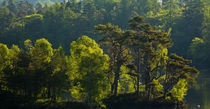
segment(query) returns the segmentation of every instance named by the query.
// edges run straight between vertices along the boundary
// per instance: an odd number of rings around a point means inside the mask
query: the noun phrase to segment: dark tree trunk
[[[150,67],[147,67],[147,69],[145,73],[146,75],[145,83],[146,87],[147,95],[147,99],[150,100],[151,96],[151,85],[150,84],[151,80],[151,76]]]
[[[48,88],[47,93],[47,97],[50,98],[51,98],[51,88],[49,84],[48,86],[47,90]]]
[[[115,83],[111,84],[111,92],[113,95],[114,91],[114,84]]]
[[[140,78],[138,74],[137,77],[137,89],[136,93],[139,94],[140,90],[140,83],[139,85]]]
[[[140,61],[140,51],[138,51],[137,54],[138,55],[137,62],[137,88],[136,93],[139,94],[140,90],[140,83],[139,85],[140,79],[140,75],[139,77],[141,64]]]
[[[121,56],[122,51],[122,47],[120,45],[120,51],[118,52],[116,65],[117,67],[115,72],[114,85],[114,95],[117,96],[118,86],[118,84],[120,76],[120,67],[121,67],[123,63],[122,59],[123,60]]]
[[[55,88],[53,88],[52,93],[52,101],[55,102],[56,102],[56,92]]]
[[[119,77],[120,69],[121,65],[119,65],[118,64],[117,69],[115,73],[114,84],[114,95],[117,96],[118,87]]]

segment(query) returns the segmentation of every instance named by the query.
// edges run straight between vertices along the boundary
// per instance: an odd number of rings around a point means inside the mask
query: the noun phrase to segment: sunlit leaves
[[[6,59],[8,57],[9,49],[8,50],[7,45],[0,43],[0,61],[1,63],[5,61],[5,57]]]
[[[109,57],[105,54],[103,54],[103,51],[96,42],[92,39],[86,36],[82,36],[82,37],[77,40],[78,41],[74,41],[71,43],[71,47],[70,54],[71,52],[70,62],[73,62],[73,66],[77,66],[75,70],[72,71],[72,75],[75,75],[75,80],[78,81],[81,86],[82,90],[77,90],[80,91],[84,91],[86,96],[85,97],[89,102],[89,103],[93,104],[93,101],[98,101],[102,98],[103,98],[106,93],[107,82],[107,78],[105,78],[105,72],[108,68],[109,64],[108,65]]]
[[[136,82],[134,78],[136,77],[131,77],[133,76],[129,75],[130,69],[126,68],[128,67],[122,66],[121,67],[121,73],[119,81],[119,90],[118,88],[119,93],[131,93],[135,91],[135,84]]]
[[[42,21],[43,19],[43,15],[39,14],[33,14],[31,15],[26,15],[25,18],[26,21],[38,20]]]
[[[164,90],[164,88],[162,84],[160,84],[162,83],[158,81],[160,80],[154,79],[153,79],[152,83],[151,83],[153,87],[153,94],[157,97],[161,97]]]
[[[170,92],[171,92],[173,98],[174,97],[176,98],[180,101],[182,101],[187,93],[188,90],[187,85],[188,84],[186,80],[184,79],[182,79],[177,82],[177,83]]]
[[[49,63],[51,60],[51,56],[53,55],[53,51],[52,46],[46,39],[38,39],[35,43],[34,47],[32,47],[30,51],[34,64],[36,64],[41,65],[38,67],[41,67],[42,63]]]

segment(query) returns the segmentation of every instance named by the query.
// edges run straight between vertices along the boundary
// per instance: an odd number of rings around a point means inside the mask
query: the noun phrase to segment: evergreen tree
[[[110,48],[108,50],[111,60],[110,58],[110,63],[111,67],[110,68],[110,72],[111,76],[114,71],[114,80],[113,84],[111,81],[112,86],[111,88],[111,92],[115,95],[117,95],[118,87],[120,76],[120,70],[121,66],[129,62],[129,55],[128,48],[123,45],[124,41],[122,38],[125,34],[125,32],[118,27],[110,24],[105,24],[107,25],[99,25],[95,27],[95,32],[105,36],[101,39],[102,44]]]
[[[75,80],[78,80],[78,87],[81,87],[84,94],[83,98],[85,98],[87,102],[91,107],[91,109],[93,105],[97,105],[95,103],[100,101],[107,93],[107,89],[108,83],[107,85],[107,80],[105,72],[108,68],[109,64],[108,63],[109,59],[108,55],[104,54],[103,51],[97,43],[92,39],[86,36],[82,36],[82,37],[77,40],[78,41],[74,41],[71,43],[71,47],[70,54],[71,52],[70,61],[75,64],[72,64],[75,70],[73,70],[71,75],[75,75]]]

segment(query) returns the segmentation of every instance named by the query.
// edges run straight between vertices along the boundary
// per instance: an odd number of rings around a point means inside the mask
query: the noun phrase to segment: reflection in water
[[[202,75],[204,76],[201,75],[198,80],[197,84],[196,84],[194,89],[193,89],[188,92],[188,96],[186,98],[188,105],[188,109],[210,109],[210,77],[209,77],[205,75],[206,76]]]

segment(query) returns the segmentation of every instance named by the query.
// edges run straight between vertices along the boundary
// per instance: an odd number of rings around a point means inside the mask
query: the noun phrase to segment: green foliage
[[[193,59],[203,59],[201,58],[206,57],[205,54],[202,53],[204,46],[205,48],[204,40],[200,38],[196,37],[196,38],[192,40],[191,50],[192,56],[193,54]]]
[[[33,15],[29,15],[25,16],[25,21],[28,25],[32,25],[40,23],[43,21],[43,15],[39,14],[31,14]],[[29,24],[33,22],[34,22],[36,23],[33,24]]]
[[[172,97],[176,97],[175,98],[179,100],[177,101],[183,101],[184,97],[185,96],[186,96],[188,88],[187,89],[187,84],[188,84],[186,80],[184,79],[182,79],[177,82],[177,83],[170,92],[172,95]]]
[[[168,32],[158,30],[154,27],[153,27],[148,24],[144,23],[144,19],[138,16],[132,18],[129,22],[130,30],[125,31],[116,26],[110,24],[104,25],[99,25],[95,27],[95,32],[99,33],[105,36],[101,41],[105,45],[109,47],[108,51],[112,60],[110,65],[112,65],[109,72],[114,72],[114,80],[113,85],[111,90],[115,89],[114,96],[116,93],[116,89],[119,85],[120,89],[117,90],[122,91],[128,90],[129,87],[126,86],[125,78],[130,81],[133,82],[135,90],[138,94],[142,90],[142,92],[146,93],[149,100],[155,99],[159,97],[163,97],[163,98],[167,99],[168,95],[170,97],[169,93],[172,89],[178,83],[180,79],[185,79],[189,84],[193,83],[199,72],[196,68],[187,65],[192,62],[174,54],[168,56],[168,49],[172,44],[170,37],[171,28]],[[127,75],[122,73],[117,72],[120,70],[114,70],[114,68],[119,68],[119,67],[123,68],[122,72],[128,72]],[[132,51],[123,54],[126,49],[123,50],[123,48],[128,48]],[[128,63],[127,64],[128,69],[121,67],[124,63]],[[133,61],[129,62],[129,58],[128,58],[130,53]],[[145,86],[143,91],[141,88],[141,87]],[[181,90],[179,86],[176,90]],[[144,81],[142,85],[140,81]],[[115,82],[119,80],[119,83]],[[126,57],[128,60],[125,60]],[[123,58],[123,56],[127,56]],[[179,93],[178,92],[177,97]]]
[[[74,76],[74,73],[80,77],[76,78],[78,77],[75,78],[78,79],[80,85],[85,94],[86,95],[82,97],[84,98],[85,97],[88,103],[90,103],[91,107],[93,105],[95,101],[98,102],[107,94],[107,91],[106,91],[108,84],[107,85],[107,80],[105,72],[108,68],[109,64],[108,63],[109,59],[108,55],[104,54],[103,51],[96,42],[92,39],[86,36],[82,36],[82,37],[77,40],[78,41],[73,41],[71,44],[71,48],[70,52],[71,54],[70,61],[75,63],[78,66],[76,70],[72,72]]]
[[[154,96],[159,97],[163,96],[162,93],[164,92],[164,88],[162,84],[161,85],[161,81],[160,83],[159,80],[154,79],[151,84],[153,85],[153,92]]]
[[[5,76],[3,71],[4,69],[8,64],[8,56],[9,50],[5,44],[0,43],[0,89],[1,91],[4,87],[5,89],[5,85],[4,76]]]
[[[98,33],[105,36],[99,41],[103,44],[102,45],[109,47],[111,47],[107,49],[107,50],[111,59],[110,60],[109,77],[109,82],[111,82],[111,92],[115,95],[117,95],[118,91],[118,82],[120,78],[121,74],[120,73],[120,69],[123,65],[128,64],[132,61],[131,57],[129,54],[129,49],[123,45],[125,42],[126,41],[122,39],[126,34],[126,32],[122,30],[122,29],[117,26],[112,25],[112,24],[109,23],[105,25],[101,25],[95,26],[95,33]],[[113,78],[115,79],[112,79]]]
[[[156,11],[152,10],[153,11],[148,12],[147,18],[152,20],[153,18],[155,21],[156,26],[164,30],[166,30],[173,26],[177,21],[177,20],[181,19],[181,18],[183,15],[183,9],[184,11],[183,6],[182,8],[180,4],[179,6],[179,1],[177,0],[168,0],[163,6]]]
[[[42,97],[47,97],[54,101],[57,99],[57,96],[60,96],[69,89],[69,85],[68,76],[66,75],[67,67],[67,58],[64,54],[64,52],[61,47],[57,49],[53,50],[50,43],[45,39],[40,39],[35,42],[34,47],[31,40],[27,40],[24,42],[26,49],[26,51],[23,50],[14,45],[9,50],[6,45],[1,44],[2,51],[4,51],[4,54],[1,54],[1,59],[4,59],[3,63],[1,63],[1,90],[11,91],[12,92],[17,95],[31,97],[35,98]]]
[[[1,90],[10,91],[18,95],[28,96],[34,98],[48,99],[54,101],[59,99],[65,94],[71,94],[64,98],[78,101],[87,102],[92,106],[98,103],[102,105],[101,100],[107,95],[117,95],[118,92],[122,94],[135,92],[138,94],[146,94],[143,96],[149,100],[173,98],[182,102],[187,91],[194,82],[199,72],[198,70],[191,66],[192,62],[170,52],[176,52],[180,55],[193,59],[193,65],[198,65],[200,69],[205,68],[208,72],[210,38],[209,37],[209,0],[195,0],[191,1],[185,0],[163,0],[163,4],[158,4],[157,0],[81,0],[59,1],[54,3],[50,0],[39,1],[18,1],[10,0],[7,2],[3,2],[0,8],[0,41],[6,44],[0,44],[0,75]],[[133,17],[129,22],[128,26],[127,22],[132,16],[139,15],[147,17],[146,21],[141,17]],[[99,41],[102,46],[103,50],[100,47],[93,39],[101,39]],[[69,48],[69,42],[72,42],[70,48],[70,56],[66,56],[69,52],[65,53]],[[84,36],[75,41],[78,37],[85,34],[93,37],[92,38]],[[92,32],[95,25],[95,30],[96,36]],[[172,40],[174,41],[172,49]],[[14,45],[13,44],[19,45],[19,47]],[[33,45],[34,39],[36,41]],[[152,24],[152,26],[146,23]]]
[[[0,54],[1,58],[0,56],[1,62],[0,60],[1,63],[6,61],[4,60],[6,59],[9,52],[9,48],[8,50],[7,45],[0,43],[0,47],[1,55]]]
[[[210,40],[209,29],[210,25],[209,25],[210,23],[209,18],[210,18],[209,7],[210,7],[209,5],[209,1],[204,1],[204,4],[205,6],[203,10],[204,10],[204,17],[203,24],[202,37],[198,38],[197,37],[192,40],[192,43],[190,47],[190,52],[192,57],[195,61],[196,65],[197,65],[201,68],[204,69],[208,69],[209,59],[210,61],[209,55],[210,51],[209,53]]]
[[[37,62],[41,62],[40,61],[46,62],[50,62],[52,60],[50,59],[53,54],[53,50],[51,46],[53,46],[45,39],[38,39],[40,40],[36,40],[35,45],[35,46],[31,48],[31,52],[30,52],[32,56],[32,58],[33,56],[35,60],[37,59],[36,63]]]
[[[12,21],[13,21],[14,17],[13,13],[5,6],[0,8],[0,14],[1,12],[0,17],[0,21],[1,25],[0,26],[1,32],[0,33],[0,37],[3,37],[1,35],[10,28],[9,27],[9,26]]]
[[[136,31],[134,35],[134,36],[126,38],[129,40],[130,44],[129,43],[130,48],[134,50],[134,60],[137,68],[136,73],[140,74],[144,77],[140,79],[145,83],[146,87],[145,87],[148,94],[149,100],[151,96],[151,91],[153,87],[155,87],[153,91],[156,91],[156,86],[160,88],[159,92],[160,92],[161,88],[160,84],[159,87],[157,81],[154,79],[158,78],[163,75],[163,73],[164,67],[163,69],[164,64],[166,64],[168,48],[171,46],[171,42],[169,34],[163,31],[157,30],[153,27],[148,24],[144,23],[144,19],[138,16],[133,18],[129,21],[131,29],[132,29]],[[139,84],[136,86],[139,87]],[[139,78],[141,77],[137,77],[137,79]],[[153,86],[151,84],[155,85]]]
[[[135,92],[135,81],[134,77],[130,76],[129,73],[130,70],[125,66],[121,66],[121,73],[119,81],[119,87],[118,92],[121,93],[130,93]]]

